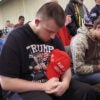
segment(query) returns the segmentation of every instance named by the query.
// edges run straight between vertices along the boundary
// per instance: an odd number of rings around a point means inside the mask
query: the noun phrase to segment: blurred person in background
[[[74,74],[73,77],[74,78],[82,82],[84,82],[92,85],[100,83],[100,17],[94,22],[94,26],[91,21],[85,21],[85,26],[81,28],[79,28],[76,36],[72,39],[71,44],[71,51],[73,60],[73,64],[75,76]]]
[[[67,6],[66,7],[65,11],[66,15],[70,15],[71,19],[71,22],[67,25],[69,32],[72,36],[75,36],[77,34],[77,30],[80,26],[81,28],[83,24],[83,20],[84,16],[89,16],[89,14],[88,10],[84,4],[83,3],[84,0],[70,0]]]
[[[5,24],[5,26],[3,30],[3,33],[6,35],[12,31],[13,29],[13,27],[11,25],[10,20],[7,20]]]
[[[90,13],[90,18],[92,21],[93,23],[100,15],[100,0],[94,0],[96,4],[92,9]]]
[[[18,23],[14,25],[14,28],[20,27],[20,26],[24,25],[25,17],[23,16],[19,16]]]
[[[2,30],[0,30],[0,53],[2,48],[2,47],[4,43],[4,41],[5,35],[4,35]]]

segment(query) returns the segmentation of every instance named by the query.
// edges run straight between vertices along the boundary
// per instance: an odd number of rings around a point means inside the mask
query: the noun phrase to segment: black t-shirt
[[[33,80],[41,82],[45,82],[46,80],[45,72],[44,67],[46,67],[48,64],[50,53],[52,50],[56,48],[57,49],[64,50],[64,48],[61,42],[57,36],[56,35],[55,39],[51,39],[50,41],[46,42],[45,42],[38,38],[38,36],[33,32],[28,23],[23,26],[12,31],[7,38],[2,50],[0,57],[0,75],[3,75],[8,77],[17,78],[28,80],[32,81]]]

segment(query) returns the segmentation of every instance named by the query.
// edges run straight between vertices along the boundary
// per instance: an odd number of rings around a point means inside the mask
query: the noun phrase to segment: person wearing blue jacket
[[[100,15],[100,0],[95,0],[96,5],[93,7],[90,13],[90,18],[92,21],[93,23]]]
[[[5,37],[2,31],[1,29],[0,32],[0,53],[4,42],[4,37]]]

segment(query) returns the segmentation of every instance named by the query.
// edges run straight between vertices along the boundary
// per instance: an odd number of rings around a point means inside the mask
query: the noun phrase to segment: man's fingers
[[[53,84],[52,87],[53,88],[57,88],[59,84],[59,82],[57,82]]]
[[[54,94],[56,89],[55,87],[54,89],[53,89],[46,91],[45,92],[49,94]]]
[[[55,78],[55,81],[58,82],[60,80],[57,78]]]
[[[50,94],[56,94],[58,92],[59,88],[59,86],[55,87],[56,88],[49,90],[51,91],[46,91]]]
[[[49,91],[46,91],[46,93],[51,94],[56,94],[57,89],[56,91],[56,89],[53,89]]]
[[[46,91],[45,92],[49,94],[54,94],[58,91],[59,87],[58,89],[59,83],[58,81],[57,83],[55,83],[51,89]]]

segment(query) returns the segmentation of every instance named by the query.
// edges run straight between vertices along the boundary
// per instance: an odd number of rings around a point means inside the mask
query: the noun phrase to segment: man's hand
[[[47,81],[47,82],[43,84],[43,88],[44,92],[48,93],[47,92],[47,91],[51,91],[55,89],[56,89],[59,84],[59,79],[57,78],[53,78]]]
[[[68,84],[63,82],[59,82],[58,86],[56,88],[49,91],[46,91],[46,93],[51,94],[55,94],[57,96],[61,96],[68,90],[69,86]]]
[[[69,68],[64,74],[62,77],[62,81],[58,83],[57,87],[49,91],[46,91],[46,93],[51,94],[55,94],[57,96],[62,96],[68,89],[70,84],[71,76],[71,68]]]
[[[53,78],[48,81],[45,83],[44,84],[44,91],[48,94],[53,94],[57,96],[62,96],[68,89],[70,84],[71,76],[71,68],[70,68],[66,71],[65,72],[62,76],[62,78],[61,83],[58,78]]]
[[[66,18],[65,26],[66,25],[67,25],[71,23],[72,22],[71,15],[67,15]]]

